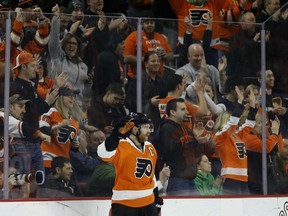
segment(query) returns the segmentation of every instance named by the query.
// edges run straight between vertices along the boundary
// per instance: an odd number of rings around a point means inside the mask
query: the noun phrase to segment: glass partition
[[[129,166],[135,166],[135,175],[137,175],[137,164],[123,160],[116,167],[103,156],[99,157],[97,152],[98,146],[104,146],[108,137],[117,135],[130,141],[134,139],[143,145],[145,139],[140,136],[143,130],[136,117],[122,118],[132,112],[146,113],[153,125],[149,130],[148,142],[152,143],[158,154],[155,173],[161,196],[227,196],[286,194],[287,190],[287,78],[286,74],[287,66],[287,6],[282,6],[276,23],[273,16],[263,23],[256,23],[255,15],[251,12],[238,13],[237,22],[229,19],[230,10],[221,10],[220,14],[189,10],[190,17],[178,16],[179,20],[153,18],[149,12],[140,18],[127,17],[121,13],[87,15],[75,10],[71,13],[63,8],[53,7],[53,13],[45,14],[37,8],[29,12],[22,10],[0,11],[1,107],[0,186],[3,190],[2,199],[89,197],[111,197],[114,184],[121,184],[118,174],[131,170]],[[145,152],[145,147],[139,149],[135,150]]]

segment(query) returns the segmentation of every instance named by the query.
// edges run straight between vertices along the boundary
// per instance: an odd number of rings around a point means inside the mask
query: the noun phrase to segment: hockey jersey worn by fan
[[[98,154],[100,158],[104,161],[108,162],[112,162],[115,168],[116,175],[115,184],[113,188],[112,203],[116,203],[131,207],[141,207],[149,205],[154,202],[154,196],[153,189],[157,187],[154,169],[156,165],[157,153],[153,145],[149,142],[144,142],[143,151],[137,148],[131,139],[127,138],[125,139],[121,139],[117,148],[113,151],[107,151],[105,146],[105,142],[99,145],[98,150]]]
[[[158,47],[162,47],[166,52],[167,53],[172,52],[172,49],[168,43],[167,39],[162,35],[160,33],[154,32],[153,37],[152,39],[148,39],[148,38],[146,34],[142,29],[142,57],[144,57],[147,52],[150,51],[155,51],[157,46]],[[134,55],[132,56],[137,56],[137,31],[134,31],[126,38],[125,43],[125,47],[124,51],[123,56]],[[134,78],[136,75],[136,63],[134,67],[130,65],[129,66],[128,73],[129,77]],[[163,75],[164,67],[164,61],[162,60],[161,59],[160,64],[159,75]]]
[[[204,32],[207,26],[207,17],[208,19],[207,13],[212,13],[214,21],[218,21],[218,17],[219,12],[222,7],[224,0],[213,0],[201,1],[204,3],[197,5],[190,3],[186,0],[168,0],[170,4],[172,9],[177,16],[178,20],[178,41],[183,45],[183,40],[186,30],[186,26],[184,22],[185,16],[189,17],[192,23],[192,27],[193,39],[203,40]],[[213,22],[213,33],[212,37],[211,46],[219,45],[220,44],[217,27],[218,23],[217,22]]]
[[[44,51],[49,39],[49,23],[41,24],[34,21],[28,22],[22,22],[18,20],[15,20],[12,27],[11,36],[11,42],[10,59],[11,64],[16,65],[16,59],[17,55],[24,51],[28,52],[32,54],[40,54]],[[5,42],[0,45],[0,61],[5,62]]]
[[[244,182],[248,182],[247,158],[246,150],[244,140],[243,142],[243,137],[252,131],[255,124],[255,121],[248,120],[249,118],[246,121],[238,130],[239,117],[232,115],[229,120],[223,128],[222,130],[217,132],[214,137],[215,146],[219,151],[220,156],[222,163],[221,175],[226,178]],[[235,105],[239,107],[239,104]]]
[[[234,1],[236,0],[226,0],[222,8],[219,13],[219,18],[221,22],[220,22],[218,27],[219,37],[223,41],[225,41],[225,43],[223,42],[228,51],[229,47],[228,43],[230,38],[234,36],[240,29],[239,22],[240,15],[245,11],[250,11],[252,8],[252,3],[248,1],[245,4],[243,10],[240,6],[240,0]]]
[[[58,156],[62,156],[66,158],[70,158],[70,154],[69,154],[71,146],[71,142],[75,139],[77,138],[78,131],[79,127],[79,123],[72,117],[71,118],[70,124],[62,127],[55,131],[52,137],[51,138],[51,143],[48,144],[44,142],[41,143],[41,148],[43,156],[44,162],[44,167],[47,168],[51,168],[51,163],[54,157]],[[40,128],[44,126],[54,126],[60,123],[64,120],[65,120],[61,115],[55,108],[51,108],[48,113],[42,115],[41,117],[40,124]]]

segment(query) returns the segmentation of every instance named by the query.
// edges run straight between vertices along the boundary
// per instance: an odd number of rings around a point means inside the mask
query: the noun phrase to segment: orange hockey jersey
[[[45,168],[49,168],[51,167],[51,163],[54,157],[58,156],[62,156],[70,159],[70,155],[71,141],[76,138],[79,132],[78,130],[79,128],[79,123],[73,118],[71,118],[70,124],[66,126],[61,127],[58,131],[55,132],[51,138],[51,143],[48,144],[44,142],[41,143],[41,148],[44,161],[44,166]],[[61,115],[55,108],[51,108],[48,113],[42,115],[41,118],[40,123],[40,127],[47,126],[54,126],[62,122],[64,119]]]
[[[155,32],[154,35],[153,39],[148,39],[145,32],[142,29],[142,57],[144,57],[147,52],[150,51],[155,51],[156,47],[161,47],[167,52],[165,53],[172,52],[172,49],[168,43],[167,39],[162,35],[159,33]],[[125,47],[123,55],[125,56],[130,55],[137,56],[137,31],[134,31],[126,38],[125,43]],[[136,64],[134,65],[129,65],[128,72],[128,76],[132,78],[136,77]],[[159,75],[162,75],[164,70],[164,62],[162,59],[160,63]]]
[[[211,45],[212,46],[220,45],[218,27],[218,17],[219,12],[222,7],[224,0],[208,0],[202,5],[198,6],[188,2],[187,0],[168,0],[170,4],[172,9],[177,16],[178,20],[178,41],[183,45],[183,40],[186,30],[186,26],[184,22],[184,17],[186,16],[190,18],[192,25],[193,39],[202,40],[203,38],[204,32],[207,27],[207,13],[212,13],[214,22],[213,23],[213,31]]]
[[[45,47],[48,43],[49,39],[49,24],[47,23],[43,25],[38,25],[38,23],[34,21],[24,23],[17,20],[15,20],[13,24],[13,25],[10,37],[11,38],[10,61],[11,64],[16,65],[16,59],[17,55],[24,51],[28,52],[32,54],[38,54],[42,53],[45,49]],[[29,34],[29,29],[33,29],[37,31],[36,32],[33,38],[29,41],[22,47],[21,46],[24,30],[25,29],[26,34]],[[4,41],[0,46],[0,60],[1,62],[5,62],[5,54],[6,44]],[[17,71],[15,75],[18,75]]]
[[[239,6],[240,4],[240,0],[226,0],[222,8],[219,12],[219,20],[220,20],[218,28],[219,36],[220,39],[228,42],[231,37],[232,37],[240,30],[239,21],[240,16],[243,11],[250,11],[252,7],[252,3],[248,1],[246,2],[244,6],[244,10]],[[229,48],[228,45],[227,43],[227,48]]]
[[[145,142],[143,147],[143,151],[137,148],[131,139],[128,138],[120,140],[117,149],[111,152],[106,150],[105,143],[100,144],[97,151],[99,156],[103,161],[112,162],[115,168],[116,176],[115,183],[113,188],[112,203],[118,203],[126,206],[133,207],[142,207],[150,204],[154,202],[154,195],[153,190],[156,186],[155,170],[157,155],[157,153],[153,145],[149,142]]]
[[[222,131],[217,132],[214,137],[214,141],[215,145],[219,152],[222,163],[221,175],[227,178],[239,181],[245,182],[249,181],[248,180],[247,157],[245,145],[243,141],[243,137],[252,131],[256,121],[250,121],[246,120],[246,121],[237,131],[237,126],[239,121],[238,117],[231,116],[227,124],[223,127]]]
[[[38,83],[36,91],[39,96],[40,97],[45,100],[46,98],[47,93],[51,90],[53,86],[55,81],[52,79],[47,77],[43,77],[43,79],[38,81]]]

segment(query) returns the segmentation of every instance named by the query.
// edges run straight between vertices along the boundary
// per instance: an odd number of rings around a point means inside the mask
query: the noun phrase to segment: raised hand
[[[77,21],[72,24],[69,32],[73,34],[75,34],[77,30],[77,29],[80,25],[80,22],[82,21],[79,20]]]
[[[104,28],[106,24],[106,17],[104,12],[102,11],[98,11],[97,13],[99,16],[98,24],[97,25],[100,31],[102,31]]]
[[[161,100],[159,95],[157,95],[151,98],[151,104],[154,106],[158,107],[160,100]]]
[[[244,96],[243,91],[240,90],[238,86],[235,86],[235,91],[237,95],[238,101],[237,102],[241,104],[242,104],[243,100],[244,100]]]
[[[204,89],[205,83],[202,77],[201,76],[197,76],[195,82],[193,84],[193,90],[196,92],[203,92],[204,94]]]
[[[212,30],[213,22],[213,14],[210,12],[208,12],[207,15],[207,20],[208,24],[207,22],[207,28],[205,29],[209,30]]]
[[[52,13],[56,16],[59,16],[60,14],[60,9],[57,3],[52,9]]]
[[[220,74],[224,72],[225,72],[227,65],[227,58],[224,54],[220,59],[219,57],[218,67],[218,71],[219,69]]]
[[[192,24],[191,21],[189,17],[185,16],[184,18],[184,22],[187,28],[187,32],[190,32],[191,33]]]
[[[45,19],[46,18],[43,13],[41,8],[39,7],[37,7],[33,9],[33,17],[41,19]]]
[[[122,18],[112,19],[110,21],[109,26],[108,26],[110,31],[118,28],[120,24],[126,20],[124,17],[120,17]]]
[[[275,115],[275,119],[272,121],[271,119],[271,132],[274,134],[278,135],[279,134],[280,122],[279,117],[278,119],[277,115]]]
[[[199,144],[203,144],[208,142],[210,140],[211,136],[211,135],[206,133],[205,135],[205,128],[202,122],[198,122],[198,123],[193,125],[193,134],[196,140],[197,140]]]
[[[162,186],[169,177],[170,177],[170,172],[171,174],[170,167],[166,164],[165,163],[162,169],[159,173],[159,180],[162,184]]]
[[[201,75],[203,78],[203,80],[205,80],[208,74],[208,70],[205,57],[203,56],[201,64]]]
[[[25,20],[25,16],[23,12],[23,9],[19,7],[17,7],[16,9],[15,7],[16,16],[16,20],[21,21],[19,22],[24,22]]]
[[[41,62],[41,58],[40,54],[33,54],[33,56],[36,60],[36,64],[39,65],[40,65],[42,61]]]
[[[253,90],[250,89],[250,92],[248,96],[249,99],[249,103],[251,107],[255,108],[256,102],[257,102],[256,99],[255,95],[253,91]]]
[[[91,35],[95,28],[96,27],[91,27],[89,28],[87,24],[84,29],[83,27],[83,31],[86,38],[87,37]]]
[[[68,72],[64,71],[62,73],[57,76],[56,76],[54,85],[56,90],[58,88],[59,88],[63,86],[67,83],[68,77]]]
[[[50,106],[54,103],[59,96],[58,89],[57,89],[50,91],[46,96],[46,100],[45,98],[46,103]]]

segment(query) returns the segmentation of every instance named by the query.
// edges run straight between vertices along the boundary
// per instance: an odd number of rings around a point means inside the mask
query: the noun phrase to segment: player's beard
[[[139,139],[140,143],[147,141],[150,134],[149,133],[143,134],[142,133],[139,135]]]

